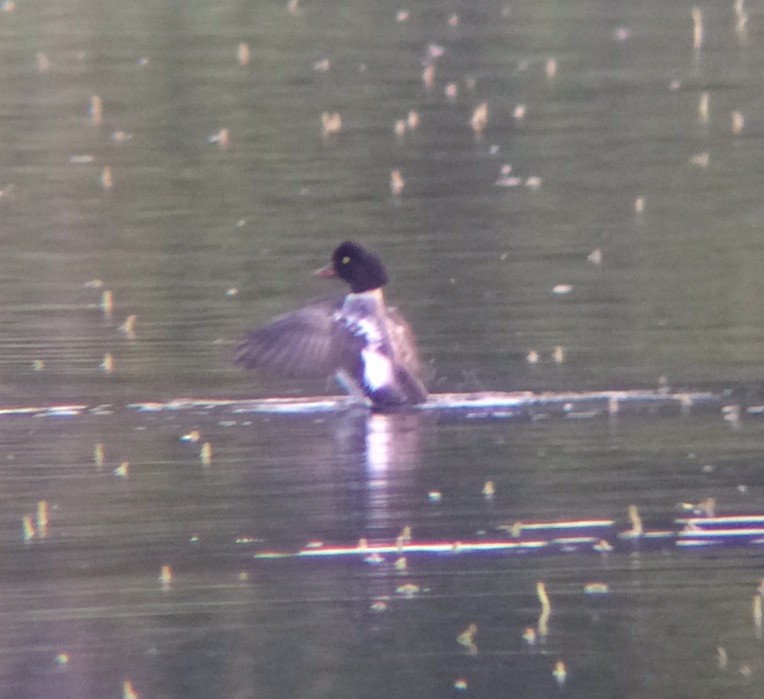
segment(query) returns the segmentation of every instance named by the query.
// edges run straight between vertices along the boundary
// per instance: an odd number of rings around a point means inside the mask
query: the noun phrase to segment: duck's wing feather
[[[413,403],[420,403],[426,401],[428,393],[424,385],[421,365],[413,333],[409,324],[396,307],[387,307],[388,331],[392,340],[399,383],[407,395],[407,399]]]
[[[301,377],[318,376],[327,376],[341,369],[355,373],[363,341],[348,331],[338,319],[338,313],[342,306],[343,298],[317,300],[296,311],[279,316],[265,326],[249,333],[240,341],[235,350],[234,363],[248,369],[264,368],[286,375]]]

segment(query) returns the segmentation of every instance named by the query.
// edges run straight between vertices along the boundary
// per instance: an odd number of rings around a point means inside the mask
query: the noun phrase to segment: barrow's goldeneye
[[[328,376],[334,374],[345,390],[377,408],[382,408],[421,403],[427,401],[427,392],[421,379],[421,367],[410,327],[396,309],[386,306],[382,288],[388,281],[386,270],[379,258],[354,242],[344,242],[334,250],[330,264],[315,273],[319,278],[339,277],[350,285],[350,293],[343,297],[311,301],[301,309],[279,316],[262,328],[249,332],[236,347],[234,363],[247,369],[262,368],[293,376]]]

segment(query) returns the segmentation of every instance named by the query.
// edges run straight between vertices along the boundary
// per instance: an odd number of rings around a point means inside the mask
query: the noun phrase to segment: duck
[[[264,326],[247,333],[236,346],[233,363],[245,369],[262,369],[283,375],[297,377],[335,377],[342,388],[354,399],[378,410],[415,405],[426,402],[428,394],[422,379],[422,369],[411,327],[397,309],[386,305],[383,288],[388,282],[387,272],[380,258],[353,241],[344,241],[334,249],[329,264],[313,273],[323,279],[339,278],[351,287],[347,295],[313,300],[297,310],[280,315]]]

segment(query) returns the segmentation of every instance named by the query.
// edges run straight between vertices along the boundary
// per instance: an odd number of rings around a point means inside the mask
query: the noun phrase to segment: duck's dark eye
[[[351,258],[348,256],[344,256],[341,261],[343,265],[349,264]]]

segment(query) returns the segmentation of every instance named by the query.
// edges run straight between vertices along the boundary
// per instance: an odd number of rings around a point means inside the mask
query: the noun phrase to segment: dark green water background
[[[519,519],[625,518],[627,505],[638,504],[646,521],[669,522],[677,504],[715,496],[719,513],[764,512],[762,423],[748,417],[737,427],[716,414],[524,423],[389,417],[268,418],[210,414],[139,414],[124,405],[187,396],[244,397],[332,392],[323,382],[293,382],[243,375],[229,363],[234,341],[244,330],[327,290],[310,276],[340,240],[354,237],[382,255],[391,269],[389,296],[413,322],[436,391],[652,388],[663,379],[675,388],[745,389],[762,379],[764,167],[764,8],[749,0],[747,30],[737,32],[733,1],[704,3],[705,45],[693,51],[691,3],[658,1],[416,1],[402,23],[397,3],[302,0],[295,15],[281,2],[22,2],[0,13],[0,381],[6,406],[79,401],[112,406],[102,416],[0,419],[0,695],[10,697],[119,697],[126,679],[145,697],[577,697],[759,697],[764,681],[761,640],[756,638],[750,604],[763,570],[758,550],[410,560],[408,573],[358,562],[254,561],[248,539],[291,550],[311,541],[391,540],[408,524],[420,539],[467,539]],[[529,648],[521,635],[537,618],[536,581],[545,579],[554,609],[546,644]],[[20,521],[44,498],[50,505],[50,537],[23,544]],[[540,188],[494,186],[505,163],[521,178],[541,177]],[[431,91],[420,78],[429,43],[443,47]],[[468,125],[473,108],[484,99],[491,110],[487,130],[477,138]],[[194,428],[214,447],[211,465],[201,465],[196,444],[179,441]],[[321,135],[321,113],[340,111],[344,129],[329,139]],[[478,623],[478,654],[470,655],[455,639],[472,622]],[[396,139],[392,125],[417,110],[420,128]],[[593,601],[582,589],[593,580],[609,583],[610,595]],[[389,193],[392,169],[400,169],[407,184],[398,198]],[[95,125],[88,111],[93,94],[103,99],[103,124]],[[567,683],[559,689],[551,673],[558,658],[568,667]],[[112,320],[98,308],[105,288],[114,292]],[[157,581],[162,564],[176,572],[170,591]],[[118,328],[131,313],[137,317],[132,341]],[[92,461],[96,443],[103,443],[107,461],[100,470]],[[395,590],[410,581],[421,593],[405,600]],[[241,41],[250,44],[250,64],[236,62]],[[739,135],[730,131],[733,110],[746,119]],[[497,485],[493,501],[480,495],[486,479]],[[111,474],[125,460],[130,464],[126,481]],[[209,140],[228,128],[227,149]],[[718,667],[717,646],[728,652],[727,668]],[[106,352],[114,359],[111,375],[100,368]],[[455,101],[443,95],[450,81],[459,87]],[[112,187],[102,187],[103,167],[111,167]],[[551,359],[557,345],[565,349],[565,363]],[[708,118],[698,111],[707,92]],[[586,259],[599,248],[601,265]]]

